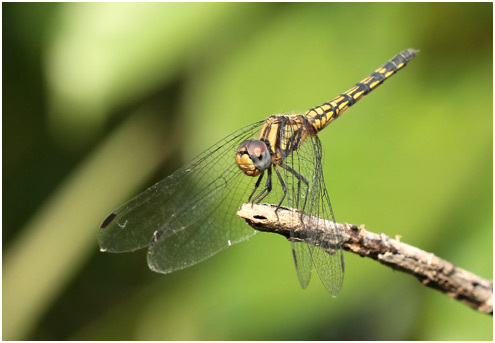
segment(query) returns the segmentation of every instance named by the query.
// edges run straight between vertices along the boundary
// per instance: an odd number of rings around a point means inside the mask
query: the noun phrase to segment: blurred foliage
[[[118,205],[165,176],[210,145],[236,129],[274,113],[302,111],[334,98],[405,48],[421,49],[421,53],[404,69],[321,133],[326,180],[338,222],[365,223],[370,231],[402,235],[402,240],[431,252],[485,278],[492,278],[493,70],[492,3],[334,3],[326,4],[90,3],[4,3],[3,16],[3,338],[43,340],[317,340],[492,340],[492,319],[422,285],[409,276],[346,253],[346,277],[342,293],[334,300],[315,278],[307,290],[300,290],[291,260],[289,244],[276,235],[261,234],[194,267],[165,276],[148,271],[144,252],[116,255],[99,253],[95,235],[102,218]]]

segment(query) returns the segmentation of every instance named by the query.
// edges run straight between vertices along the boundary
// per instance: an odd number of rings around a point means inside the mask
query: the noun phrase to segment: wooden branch
[[[341,239],[343,249],[357,254],[363,257],[369,257],[396,270],[402,271],[413,275],[424,285],[436,289],[457,300],[483,313],[493,314],[493,281],[484,279],[432,254],[389,237],[384,234],[377,234],[365,230],[364,225],[342,224],[327,221],[330,228],[336,225],[336,230]],[[267,204],[243,204],[237,213],[241,217],[256,230],[281,234],[290,240],[290,230],[296,230],[298,238],[308,236],[304,231],[309,229],[301,225],[300,217],[297,210],[282,207],[275,213],[276,206]],[[321,228],[308,228],[321,230]]]

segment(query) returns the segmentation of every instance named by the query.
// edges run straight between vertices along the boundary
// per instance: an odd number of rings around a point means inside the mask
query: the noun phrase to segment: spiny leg
[[[271,168],[272,167],[268,168],[267,179],[265,184],[265,188],[252,200],[253,204],[254,202],[259,203],[271,192],[272,188],[272,173]],[[261,180],[262,179],[258,180],[261,181]]]
[[[278,177],[282,187],[284,193],[282,198],[279,203],[275,211],[277,213],[287,194],[288,190],[288,189],[280,173],[276,167],[276,165],[273,165],[273,167]],[[278,215],[277,216],[278,218]]]
[[[300,196],[300,190],[301,180],[306,186],[305,196],[304,199],[304,203],[302,207],[302,211],[304,212],[308,196],[309,190],[309,183],[306,178],[291,167],[284,163],[281,163],[280,166],[295,176],[298,180],[298,192],[297,201],[296,207],[298,208]]]
[[[251,193],[248,199],[248,203],[249,201],[250,203],[253,196],[257,190],[263,178],[264,174],[264,171],[259,177],[252,192]]]

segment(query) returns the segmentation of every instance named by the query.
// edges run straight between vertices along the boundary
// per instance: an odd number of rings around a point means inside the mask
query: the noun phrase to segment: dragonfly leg
[[[260,203],[271,191],[272,189],[272,173],[271,168],[272,167],[268,168],[267,178],[264,189],[255,197],[252,200],[252,202]],[[257,181],[257,183],[255,190],[259,186]],[[261,177],[258,181],[261,182]]]
[[[283,196],[278,205],[275,211],[277,212],[284,200],[287,194],[288,190],[288,189],[280,173],[276,167],[275,164],[273,167],[278,177],[284,192]]]
[[[264,174],[264,171],[259,177],[252,192],[251,193],[248,199],[248,202],[251,202],[253,196],[257,190],[263,178]]]
[[[301,181],[306,185],[306,189],[304,198],[304,202],[302,208],[301,208],[304,213],[309,191],[309,183],[306,178],[291,167],[284,163],[281,163],[280,166],[295,176],[298,180],[298,190],[296,204],[297,208],[298,208],[300,197],[300,191]]]

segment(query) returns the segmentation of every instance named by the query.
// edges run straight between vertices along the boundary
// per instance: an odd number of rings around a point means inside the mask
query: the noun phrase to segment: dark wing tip
[[[112,214],[108,215],[102,223],[100,227],[102,229],[106,228],[115,218],[118,215],[115,213],[110,213]]]
[[[153,235],[150,242],[150,246],[154,245],[160,238],[162,236],[163,232],[163,230],[156,230],[153,234]]]

